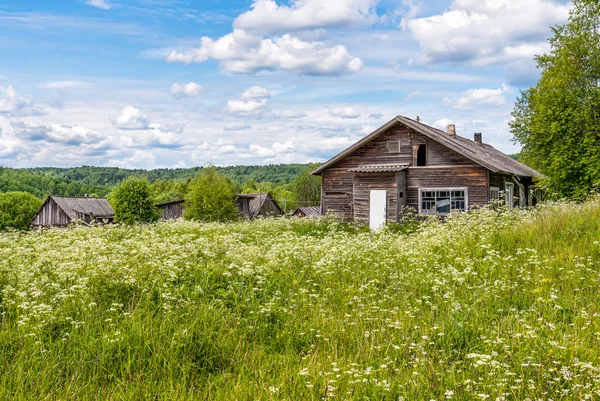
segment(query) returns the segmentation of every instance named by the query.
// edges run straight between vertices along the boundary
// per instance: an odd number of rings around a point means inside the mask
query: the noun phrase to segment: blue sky
[[[324,161],[400,113],[440,128],[454,122],[460,136],[472,137],[474,132],[483,132],[484,141],[506,152],[518,151],[507,126],[518,91],[534,84],[539,74],[532,56],[547,51],[550,26],[566,22],[570,3],[551,0],[465,0],[443,1],[396,0],[301,0],[195,1],[173,0],[96,0],[22,1],[4,0],[0,6],[0,165],[17,167],[93,165],[144,168],[278,163]]]

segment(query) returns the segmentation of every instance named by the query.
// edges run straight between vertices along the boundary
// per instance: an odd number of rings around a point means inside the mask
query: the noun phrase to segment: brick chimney
[[[450,136],[454,136],[456,135],[456,131],[455,126],[454,124],[448,124],[446,130],[446,134]]]
[[[482,144],[482,133],[474,133],[474,142],[481,145]]]

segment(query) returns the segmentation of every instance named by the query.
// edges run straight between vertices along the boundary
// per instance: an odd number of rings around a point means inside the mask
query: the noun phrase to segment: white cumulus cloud
[[[330,111],[330,115],[335,117],[344,118],[356,118],[358,117],[362,114],[350,107],[341,107],[339,108],[334,108],[334,109]]]
[[[203,88],[202,86],[194,82],[190,82],[186,84],[176,84],[178,83],[173,84],[170,91],[172,95],[176,98],[193,97],[197,97],[202,92]]]
[[[375,10],[378,0],[332,0],[328,1],[318,0],[291,0],[288,4],[278,4],[273,0],[254,0],[251,6],[252,9],[238,16],[233,23],[235,29],[254,30],[267,33],[279,33],[300,30],[309,30],[325,28],[353,27],[370,24],[378,20]]]
[[[423,53],[422,61],[428,63],[449,61],[466,62],[476,65],[487,65],[500,63],[520,58],[530,59],[532,55],[542,53],[547,47],[546,38],[551,34],[549,26],[566,22],[571,4],[549,0],[453,0],[449,10],[441,14],[420,18],[414,18],[406,23],[413,35],[420,43]]]
[[[241,98],[244,99],[266,99],[270,98],[271,94],[271,93],[268,89],[261,86],[252,86],[246,90],[241,94]]]
[[[273,38],[263,38],[240,29],[236,29],[231,33],[216,40],[206,37],[201,38],[201,46],[181,52],[173,51],[165,58],[169,62],[177,62],[187,64],[194,62],[199,63],[212,59],[220,61],[222,68],[231,73],[248,74],[264,71],[284,70],[303,75],[337,75],[356,72],[361,69],[363,63],[361,59],[350,55],[344,46],[338,45],[331,47],[322,42],[307,42],[289,34]]]
[[[258,86],[253,86],[244,91],[240,96],[240,99],[231,100],[227,101],[226,110],[233,113],[242,113],[249,114],[256,113],[265,108],[270,97],[270,91],[264,87]]]
[[[89,144],[98,143],[105,139],[105,136],[85,127],[74,125],[52,124],[47,126],[42,124],[30,123],[19,121],[15,121],[10,123],[14,131],[15,136],[26,141],[42,141],[67,145],[78,146],[84,144]]]
[[[12,86],[4,87],[0,87],[0,115],[6,115],[4,116],[14,117],[37,116],[46,114],[44,110],[40,106],[36,105],[31,97],[18,95]]]
[[[478,89],[470,89],[463,93],[460,98],[444,98],[444,104],[451,106],[457,109],[461,109],[466,110],[471,109],[476,106],[503,106],[506,102],[505,93],[509,92],[509,88],[505,84],[501,88],[495,89],[480,88]]]
[[[123,130],[145,130],[149,128],[150,122],[148,116],[135,107],[129,106],[125,106],[121,111],[119,115],[115,119],[111,118],[112,124],[116,127]]]

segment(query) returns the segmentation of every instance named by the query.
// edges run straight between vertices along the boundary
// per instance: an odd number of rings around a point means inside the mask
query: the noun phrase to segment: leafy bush
[[[130,176],[117,186],[112,192],[110,196],[110,200],[115,213],[115,221],[127,224],[132,224],[138,222],[153,222],[158,220],[159,213],[154,204],[150,185],[148,181],[145,177]]]
[[[234,201],[235,194],[233,183],[226,177],[218,173],[215,168],[211,167],[202,170],[194,180],[190,184],[185,199],[185,218],[191,220],[206,221],[210,222],[215,221],[226,221],[236,219],[239,213]]]
[[[7,192],[5,193],[0,193],[0,230],[15,229],[25,230],[29,228],[29,223],[43,202],[33,195],[25,192]]]

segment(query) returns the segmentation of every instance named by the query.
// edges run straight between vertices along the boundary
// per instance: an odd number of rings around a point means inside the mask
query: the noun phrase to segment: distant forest
[[[106,196],[115,185],[132,175],[145,176],[152,183],[158,181],[186,181],[194,177],[203,167],[146,170],[138,169],[127,169],[112,167],[102,167],[85,166],[70,168],[45,167],[24,169],[17,169],[0,167],[0,192],[20,191],[30,193],[41,199],[47,195],[82,196],[86,194],[98,196]],[[292,183],[300,174],[310,167],[306,164],[279,164],[277,165],[216,167],[219,172],[241,186],[248,181],[273,183],[275,185]]]

